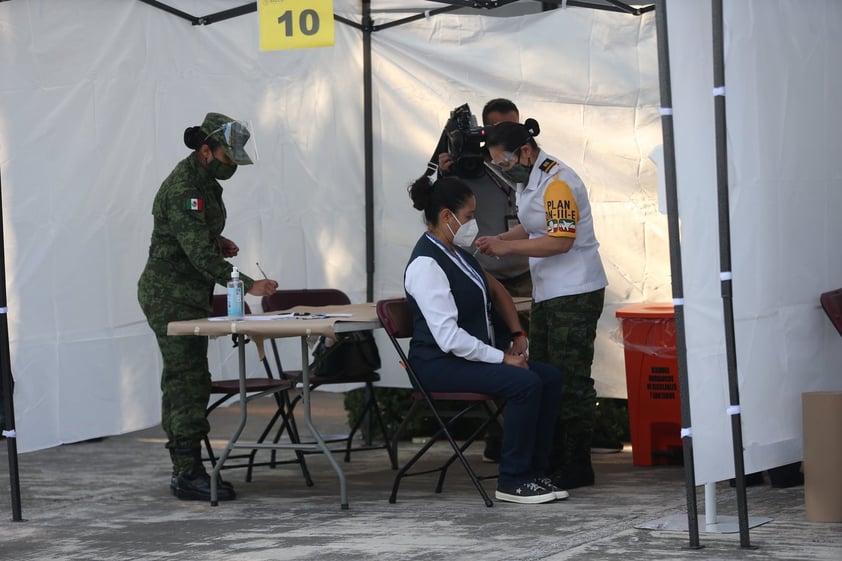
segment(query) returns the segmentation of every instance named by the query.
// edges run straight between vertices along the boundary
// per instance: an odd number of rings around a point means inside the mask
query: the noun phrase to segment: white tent
[[[0,165],[3,175],[9,302],[18,438],[22,451],[150,426],[159,420],[159,359],[154,340],[135,300],[135,283],[144,262],[151,227],[150,204],[158,185],[186,151],[180,139],[185,127],[199,123],[208,110],[252,120],[261,159],[225,184],[229,218],[225,233],[243,248],[235,263],[249,274],[257,261],[284,286],[339,286],[355,301],[365,300],[361,32],[337,23],[335,48],[260,53],[255,14],[201,27],[138,2],[83,0],[48,5],[37,1],[17,0],[0,4]],[[405,186],[423,170],[451,108],[468,101],[476,112],[491,96],[508,96],[543,124],[542,144],[579,170],[592,190],[593,204],[612,286],[602,324],[597,375],[602,395],[624,396],[623,358],[613,310],[624,302],[669,298],[664,219],[654,211],[655,169],[646,156],[659,139],[653,19],[578,9],[513,18],[442,15],[373,34],[376,298],[401,294],[404,262],[424,225],[406,197]],[[232,2],[170,2],[186,12],[200,14],[231,7]],[[357,1],[335,1],[336,14],[359,21]],[[235,364],[224,362],[214,374],[231,375]],[[222,341],[218,353],[224,360],[231,342]],[[396,374],[387,384],[405,384]]]
[[[842,45],[842,5],[833,1],[782,0],[724,2],[728,170],[735,335],[746,474],[802,459],[801,392],[841,389],[842,344],[819,305],[819,294],[842,286],[842,264],[836,242],[842,238],[842,178],[837,161],[842,145],[842,114],[835,99],[842,86],[836,54]],[[679,211],[682,221],[682,245],[686,299],[688,372],[697,483],[719,481],[734,476],[729,404],[717,233],[717,187],[714,129],[713,62],[711,4],[668,2],[668,10]]]
[[[243,248],[235,264],[250,273],[256,260],[284,286],[337,286],[361,302],[365,297],[361,31],[337,24],[335,48],[259,53],[254,15],[199,27],[142,3],[86,0],[48,4],[35,0],[0,2],[0,170],[2,174],[12,360],[15,377],[18,438],[23,451],[96,436],[134,430],[158,423],[159,353],[135,301],[135,282],[144,262],[151,222],[149,208],[158,184],[185,152],[181,131],[213,110],[253,121],[261,160],[226,183],[227,234]],[[541,145],[579,171],[589,188],[610,285],[600,326],[594,374],[601,396],[624,396],[622,345],[613,312],[625,303],[671,299],[665,218],[657,212],[655,169],[646,156],[661,142],[654,19],[571,8],[515,18],[444,14],[375,33],[372,37],[374,131],[375,299],[399,294],[406,255],[424,226],[406,198],[405,185],[421,173],[451,108],[468,101],[476,112],[489,97],[507,96],[542,123]],[[770,11],[767,2],[728,3],[729,130],[731,135],[736,294],[748,472],[800,459],[800,391],[830,387],[841,355],[817,303],[818,293],[840,285],[840,260],[831,258],[833,240],[839,239],[840,174],[831,166],[840,147],[839,111],[831,104],[840,82],[834,68],[842,17],[833,1],[779,0]],[[698,484],[730,477],[721,316],[717,282],[709,57],[709,17],[697,3],[672,3],[671,15],[678,177],[685,262],[688,341]],[[375,2],[377,21],[396,20],[423,3]],[[230,1],[172,0],[183,11],[200,15],[239,4]],[[335,0],[335,13],[354,22],[360,20],[357,0]],[[215,374],[232,374],[222,341]]]

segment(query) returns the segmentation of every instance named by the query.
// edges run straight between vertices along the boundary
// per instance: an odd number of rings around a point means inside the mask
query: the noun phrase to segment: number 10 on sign
[[[260,27],[260,50],[278,50],[334,46],[333,0],[257,0]]]

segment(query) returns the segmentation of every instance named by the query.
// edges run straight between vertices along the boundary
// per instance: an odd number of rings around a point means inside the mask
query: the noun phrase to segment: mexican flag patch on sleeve
[[[203,199],[199,198],[191,198],[187,200],[187,204],[186,206],[187,210],[202,211],[204,207]]]

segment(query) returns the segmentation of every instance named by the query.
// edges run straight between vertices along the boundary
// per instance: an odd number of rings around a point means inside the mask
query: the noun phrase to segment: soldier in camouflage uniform
[[[512,182],[524,185],[518,192],[518,214],[521,224],[504,234],[477,239],[477,246],[488,255],[522,254],[530,256],[530,266],[533,282],[533,302],[530,321],[530,359],[551,363],[565,374],[560,413],[550,460],[552,483],[563,490],[594,484],[594,474],[591,464],[590,450],[593,437],[596,396],[591,372],[597,323],[602,311],[607,280],[599,253],[587,191],[579,176],[561,161],[543,152],[533,138],[538,132],[538,123],[527,119],[528,126],[510,122],[500,123],[488,130],[486,143],[493,161]]]
[[[208,338],[198,336],[167,336],[168,322],[208,317],[212,309],[212,296],[215,284],[225,285],[231,276],[232,266],[226,259],[237,255],[239,249],[235,243],[222,236],[226,215],[219,180],[230,179],[239,164],[252,164],[244,146],[250,135],[245,125],[217,113],[209,113],[200,127],[185,129],[184,142],[193,152],[178,164],[162,184],[155,198],[152,211],[154,223],[147,263],[138,282],[138,301],[156,337],[163,359],[162,388],[162,426],[167,435],[173,470],[171,485],[173,494],[182,499],[210,500],[210,479],[202,464],[200,445],[210,428],[205,414],[210,392],[210,376],[207,357]],[[259,296],[273,294],[278,283],[269,279],[256,281],[241,273],[246,292]],[[230,485],[222,481],[217,493],[220,500],[234,499],[235,493]]]

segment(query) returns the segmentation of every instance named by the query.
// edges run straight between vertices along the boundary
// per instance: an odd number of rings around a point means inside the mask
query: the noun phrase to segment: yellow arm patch
[[[569,185],[556,177],[548,185],[544,193],[544,199],[546,218],[546,232],[548,236],[559,237],[568,237],[575,238],[577,226],[579,219],[579,209]]]

